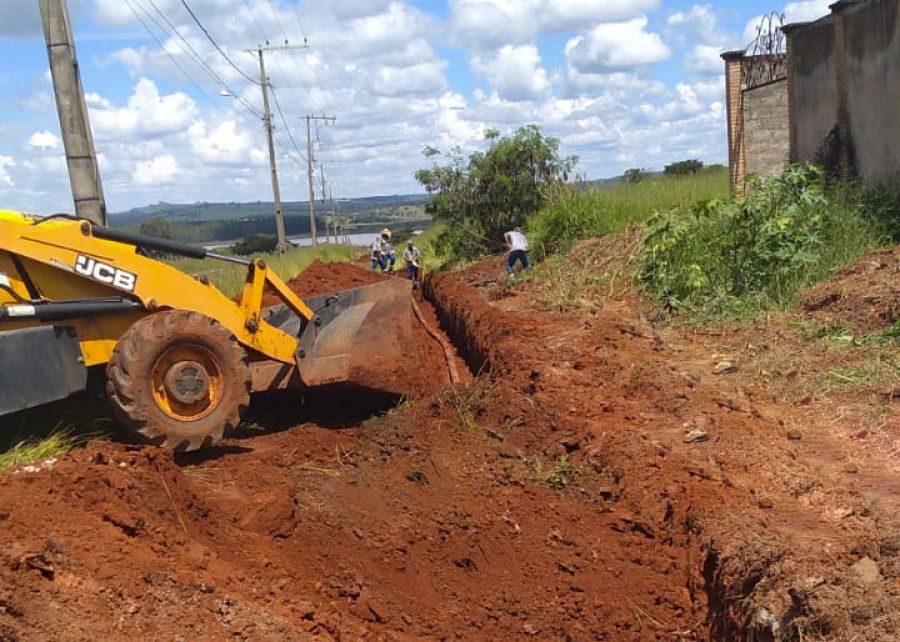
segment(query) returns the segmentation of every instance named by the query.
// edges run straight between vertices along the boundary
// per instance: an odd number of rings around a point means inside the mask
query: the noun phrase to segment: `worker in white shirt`
[[[420,268],[421,254],[419,250],[415,245],[412,239],[407,241],[407,246],[403,254],[403,258],[406,265],[407,276],[412,282],[414,290],[418,287],[420,276]]]
[[[528,242],[520,227],[516,227],[513,231],[506,232],[504,236],[508,251],[506,264],[509,278],[514,278],[515,272],[515,263],[520,262],[524,270],[530,266],[528,252],[529,247]]]

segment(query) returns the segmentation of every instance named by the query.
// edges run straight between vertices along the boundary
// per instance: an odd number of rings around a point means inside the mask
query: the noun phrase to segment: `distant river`
[[[376,236],[376,232],[368,232],[370,233],[352,234],[349,235],[350,245],[360,247],[368,247]],[[292,245],[299,247],[307,247],[311,245],[311,236],[299,236],[297,237],[289,237],[288,240]],[[238,241],[227,242],[204,246],[208,251],[212,251],[233,245]],[[330,242],[323,236],[318,236],[318,242],[324,244]],[[423,230],[416,230],[413,234],[418,235],[422,234]]]

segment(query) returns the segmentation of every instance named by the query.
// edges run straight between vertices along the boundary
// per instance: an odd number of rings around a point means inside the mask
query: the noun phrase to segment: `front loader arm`
[[[269,358],[288,364],[294,363],[299,340],[261,319],[262,293],[268,283],[293,311],[307,321],[313,317],[312,311],[261,261],[249,262],[247,281],[240,304],[233,302],[206,280],[198,280],[169,265],[139,253],[137,247],[158,247],[164,244],[169,251],[183,244],[144,238],[93,226],[87,221],[59,218],[42,219],[9,212],[0,212],[0,251],[41,265],[35,272],[43,272],[44,278],[34,278],[42,302],[70,301],[96,298],[99,291],[107,296],[118,294],[127,300],[137,300],[148,313],[163,309],[178,309],[198,312],[214,319],[233,333],[240,343]],[[192,248],[193,253],[207,253],[201,248]],[[118,326],[111,334],[121,332]]]

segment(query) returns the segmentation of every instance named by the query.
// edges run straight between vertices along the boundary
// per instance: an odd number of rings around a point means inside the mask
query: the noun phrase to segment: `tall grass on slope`
[[[633,224],[645,222],[657,211],[689,206],[699,201],[725,198],[729,192],[728,172],[720,169],[708,169],[696,175],[681,177],[666,176],[649,178],[634,184],[625,183],[581,191],[565,186],[548,195],[550,203],[528,222],[528,235],[534,251],[552,254],[569,251],[578,241],[621,232]]]
[[[365,253],[365,248],[339,245],[321,245],[317,248],[294,248],[283,254],[273,253],[260,255],[275,272],[285,280],[289,280],[297,275],[316,259],[324,261],[350,261]],[[169,261],[171,265],[188,274],[195,275],[204,274],[225,294],[231,298],[241,292],[247,272],[246,267],[210,259],[199,260],[195,259],[179,258]]]

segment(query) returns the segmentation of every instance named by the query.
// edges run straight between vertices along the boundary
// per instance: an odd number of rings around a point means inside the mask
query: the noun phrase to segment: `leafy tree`
[[[638,183],[644,180],[648,177],[648,173],[646,170],[638,168],[633,168],[626,171],[623,176],[623,180],[625,183],[634,184]]]
[[[703,169],[704,165],[700,160],[685,160],[670,164],[665,167],[664,174],[672,176],[685,176],[697,174]]]
[[[538,126],[530,125],[519,129],[513,136],[503,137],[498,130],[489,129],[484,135],[489,144],[487,151],[476,151],[466,158],[457,146],[444,156],[447,164],[441,165],[436,161],[442,152],[428,145],[423,152],[426,157],[434,159],[431,168],[417,171],[414,176],[432,196],[425,210],[436,220],[447,223],[447,229],[437,240],[438,248],[456,258],[471,258],[503,249],[503,232],[524,224],[528,216],[537,212],[544,203],[544,190],[547,185],[568,179],[568,174],[579,160],[573,156],[560,158],[558,139],[543,136]]]
[[[254,234],[246,237],[232,247],[232,251],[236,254],[246,256],[272,252],[276,249],[277,244],[277,240],[275,236],[264,234]]]
[[[140,228],[140,234],[163,239],[173,239],[173,234],[171,224],[167,219],[161,216],[156,216],[141,223]]]

